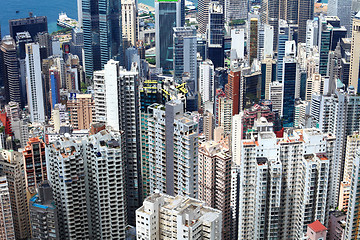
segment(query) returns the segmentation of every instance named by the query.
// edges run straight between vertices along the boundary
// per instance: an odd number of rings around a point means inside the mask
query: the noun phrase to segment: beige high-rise
[[[360,45],[360,12],[354,17],[353,22],[352,32],[351,51],[350,68],[349,81],[349,85],[354,87],[355,88],[355,92],[357,92],[358,86],[359,73],[360,53],[359,49],[358,49]]]
[[[76,97],[67,101],[67,108],[70,114],[70,122],[74,129],[89,129],[92,122],[93,122],[94,102],[94,101],[91,94],[77,94]]]
[[[137,10],[136,1],[134,0],[123,0],[121,1],[122,21],[122,31],[123,35],[127,37],[128,41],[130,42],[132,46],[135,46],[136,44],[138,34],[137,33],[138,28],[137,23]]]

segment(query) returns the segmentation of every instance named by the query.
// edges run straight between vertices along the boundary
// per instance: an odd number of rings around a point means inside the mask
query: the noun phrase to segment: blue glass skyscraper
[[[163,68],[163,70],[168,71],[173,69],[173,27],[180,27],[184,26],[185,20],[183,10],[184,12],[184,0],[155,0],[155,28],[156,32],[155,36],[156,48],[156,68]]]
[[[294,122],[295,104],[295,95],[296,77],[296,73],[297,65],[296,60],[292,57],[285,57],[283,60],[283,74],[282,78],[283,86],[283,123],[284,127],[292,127]]]
[[[109,59],[114,59],[123,63],[122,44],[121,8],[121,0],[82,0],[82,9],[83,19],[82,17],[84,36],[85,69],[87,76],[92,76],[93,71],[100,70],[102,69]]]
[[[283,59],[285,55],[285,42],[289,40],[289,27],[286,21],[282,20],[279,22],[279,26],[278,45],[278,52],[277,71],[277,80],[280,82],[282,82],[283,76],[282,78],[283,70]]]

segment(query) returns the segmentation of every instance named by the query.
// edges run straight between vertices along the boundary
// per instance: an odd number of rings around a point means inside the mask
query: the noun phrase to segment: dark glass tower
[[[121,9],[121,0],[82,0],[83,27],[84,35],[85,70],[87,76],[91,77],[94,71],[102,69],[109,59],[114,59],[123,64],[122,43]]]
[[[294,122],[295,106],[295,97],[296,75],[296,70],[297,64],[294,58],[290,57],[286,57],[284,60],[283,65],[283,86],[284,84],[283,93],[283,97],[284,95],[283,102],[283,121],[284,127],[292,127]]]

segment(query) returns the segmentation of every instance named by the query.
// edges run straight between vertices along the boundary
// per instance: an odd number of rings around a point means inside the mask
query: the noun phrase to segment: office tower
[[[97,1],[87,0],[82,0],[82,13],[83,15],[82,20],[84,36],[85,73],[87,77],[92,77],[94,71],[102,69],[109,59],[115,59],[121,62],[123,61],[122,36],[121,4],[121,0],[101,0]]]
[[[228,75],[228,81],[226,85],[225,86],[225,93],[227,98],[232,100],[233,104],[232,105],[232,115],[238,114],[240,110],[239,102],[240,94],[240,84],[242,76],[241,75],[241,66],[237,65],[238,64],[234,64],[230,67],[230,71]]]
[[[140,110],[138,73],[135,66],[130,71],[126,71],[117,61],[111,60],[105,65],[105,69],[94,73],[94,97],[96,122],[105,122],[115,130],[121,130],[125,132],[126,139],[127,183],[128,211],[128,219],[130,224],[134,223],[135,219],[135,210],[140,206],[142,193],[141,178],[141,164],[140,141]]]
[[[84,39],[84,34],[83,29],[79,28],[73,28],[71,34],[70,49],[70,53],[78,56],[81,63],[83,63],[83,57]]]
[[[360,43],[360,12],[354,17],[353,22],[352,32],[351,49],[350,69],[349,78],[349,86],[353,86],[356,93],[357,92],[358,92],[359,73],[360,53],[357,49]]]
[[[125,182],[126,162],[124,158],[125,134],[117,131],[102,130],[94,135],[82,138],[64,138],[48,146],[46,150],[48,164],[49,180],[53,188],[54,199],[57,207],[59,227],[60,239],[72,239],[81,236],[85,239],[125,239],[125,229],[127,224]]]
[[[209,59],[213,62],[215,68],[220,67],[224,67],[224,12],[223,5],[220,3],[215,1],[210,3],[209,8],[209,16],[207,28],[206,32],[207,38],[207,55]]]
[[[283,60],[283,72],[282,76],[283,80],[282,79],[283,87],[283,110],[282,114],[284,118],[284,126],[293,126],[294,119],[295,101],[295,96],[296,76],[297,64],[295,59],[292,57],[285,57]]]
[[[273,110],[278,110],[280,114],[280,116],[283,116],[283,109],[284,91],[283,86],[284,84],[277,81],[273,82],[272,82],[269,87],[270,95],[270,99],[272,103],[272,106]]]
[[[122,22],[122,32],[123,34],[131,44],[133,46],[135,46],[138,38],[138,30],[137,9],[137,1],[135,0],[122,0],[121,2]]]
[[[201,0],[199,1],[198,2],[198,16],[197,21],[198,19],[198,32],[202,34],[205,34],[207,30],[207,26],[209,21],[209,7],[211,0]]]
[[[346,225],[344,237],[343,239],[348,240],[353,239],[357,239],[360,237],[359,234],[359,227],[360,222],[358,221],[359,217],[359,212],[358,207],[357,207],[360,201],[358,193],[360,186],[359,182],[360,172],[360,153],[358,150],[357,152],[354,160],[354,164],[352,168],[352,173],[350,189],[349,202],[347,215],[346,220]]]
[[[267,24],[265,24],[263,25],[264,29],[264,43],[262,55],[263,56],[261,60],[264,58],[271,57],[273,56],[274,35],[274,28],[271,26]]]
[[[317,17],[312,20],[307,20],[306,31],[306,50],[307,56],[309,55],[311,50],[314,46],[318,46],[319,30],[319,22]]]
[[[312,0],[298,0],[298,40],[297,42],[305,43],[306,41],[306,34],[307,20],[313,19],[314,11],[314,1]]]
[[[230,201],[231,185],[229,184],[231,180],[231,163],[232,159],[231,154],[227,146],[220,142],[208,141],[199,146],[199,200],[204,201],[208,206],[216,209],[222,211],[222,239],[230,239],[231,216],[230,211]]]
[[[190,81],[193,81],[195,84],[195,89],[191,89],[196,92],[198,91],[197,76],[197,44],[196,29],[193,25],[192,27],[176,27],[172,30],[174,31],[173,38],[173,59],[174,79],[177,83],[181,83],[183,75],[188,75]]]
[[[26,80],[28,104],[30,113],[30,118],[31,122],[45,122],[45,113],[43,91],[43,87],[41,71],[41,64],[39,46],[38,44],[31,43],[26,45],[26,60],[25,58],[26,66]]]
[[[35,137],[37,138],[32,138],[28,139],[28,142],[24,149],[23,154],[25,166],[25,171],[27,191],[28,191],[32,194],[36,193],[36,189],[41,182],[47,180],[47,171],[45,155],[45,145],[42,139]]]
[[[318,95],[323,94],[324,88],[324,78],[319,74],[311,74],[313,75],[308,77],[306,84],[306,91],[305,100],[307,101],[311,101],[313,94],[317,94]]]
[[[245,0],[238,1],[236,0],[226,0],[224,1],[225,7],[225,21],[227,22],[231,22],[232,20],[247,19],[247,17],[249,9],[249,2]]]
[[[285,56],[285,47],[286,41],[289,41],[289,27],[286,21],[282,20],[280,21],[279,22],[279,26],[278,45],[277,50],[278,48],[277,65],[277,80],[280,82],[282,82],[283,67],[283,59]]]
[[[254,17],[250,19],[249,24],[249,38],[248,42],[249,48],[249,64],[251,65],[254,59],[257,58],[258,46],[258,31],[259,19]]]
[[[241,154],[240,175],[239,209],[239,239],[248,239],[273,237],[283,239],[300,239],[304,237],[307,225],[316,220],[323,222],[327,219],[328,210],[327,199],[329,167],[330,163],[333,159],[334,143],[335,138],[315,129],[300,129],[284,133],[284,138],[277,138],[273,132],[262,131],[258,132],[257,139],[252,138],[241,141],[241,152],[246,154]],[[309,189],[312,185],[316,190]],[[318,211],[313,211],[314,207]]]
[[[156,52],[156,67],[161,68],[165,71],[172,70],[173,66],[173,28],[176,27],[182,27],[184,24],[184,17],[182,13],[182,6],[183,2],[182,0],[170,1],[163,1],[155,1],[155,26],[156,32],[155,36]]]
[[[214,101],[215,94],[214,93],[215,89],[214,84],[214,66],[211,60],[207,59],[207,60],[200,63],[199,68],[199,92],[201,96],[201,100],[203,104],[204,103],[210,101]]]
[[[2,150],[0,153],[0,162],[1,172],[5,175],[7,180],[10,197],[11,208],[12,216],[14,227],[15,235],[16,239],[28,239],[31,233],[30,230],[30,225],[29,218],[27,197],[26,188],[25,175],[23,170],[24,166],[23,158],[21,153],[13,151]]]
[[[1,57],[0,63],[3,65],[0,67],[2,70],[2,79],[5,90],[5,102],[11,102],[9,101],[21,103],[20,81],[19,80],[19,69],[17,57],[17,51],[14,39],[9,36],[5,36],[1,41],[0,50],[0,59]]]
[[[327,12],[328,16],[337,16],[339,17],[341,26],[345,26],[345,27],[349,32],[352,27],[351,24],[352,15],[351,17],[351,9],[352,1],[346,0],[330,0],[328,5],[328,9]]]
[[[52,189],[48,181],[45,181],[39,185],[38,190],[38,194],[31,198],[29,202],[29,206],[30,218],[32,229],[32,237],[36,239],[47,240],[60,240],[59,235],[58,223],[57,214],[55,203],[53,197]]]
[[[15,240],[15,231],[12,216],[11,205],[9,188],[7,179],[5,175],[1,175],[3,176],[0,176],[0,238],[6,240]]]
[[[50,102],[50,108],[53,109],[55,105],[59,103],[60,101],[60,90],[61,82],[60,75],[59,71],[55,68],[51,68],[50,70],[49,68],[50,78],[50,87],[49,85],[50,92],[48,97]]]
[[[28,32],[31,36],[33,41],[35,41],[35,38],[38,32],[48,32],[47,17],[45,16],[34,17],[32,13],[31,12],[27,18],[9,20],[9,26],[10,34],[13,39],[15,39],[17,35],[17,33],[22,32]]]
[[[219,96],[216,108],[217,120],[216,120],[218,124],[217,126],[222,127],[225,133],[231,133],[231,129],[233,112],[233,100],[229,99],[225,96]]]
[[[281,3],[280,5],[280,0],[271,1],[267,0],[266,1],[262,1],[261,6],[261,22],[270,25],[273,29],[274,33],[273,44],[273,51],[277,51],[278,47],[278,45],[279,23],[280,19],[285,19],[280,17],[280,12],[284,12],[284,11],[280,9]]]
[[[166,105],[154,104],[148,107],[149,118],[147,123],[148,125],[148,141],[144,144],[148,144],[149,177],[150,193],[154,193],[157,189],[170,195],[180,195],[194,197],[198,197],[198,190],[197,186],[198,180],[197,155],[198,143],[198,123],[194,121],[194,114],[184,113],[184,104],[179,100],[173,100],[166,103]],[[182,146],[186,145],[188,149],[184,152]]]
[[[91,94],[77,94],[69,98],[66,105],[67,105],[67,109],[70,115],[70,123],[74,129],[89,129],[93,121],[94,103],[93,99]]]
[[[330,48],[331,36],[332,26],[327,24],[327,23],[325,19],[320,17],[319,24],[319,46],[320,56],[319,69],[319,73],[323,76],[327,76],[328,59]]]
[[[306,116],[309,115],[310,110],[310,106],[309,101],[303,101],[299,99],[295,101],[295,105],[294,122],[294,127],[297,128],[305,127],[306,125]]]
[[[136,231],[138,238],[149,239],[158,239],[162,238],[167,239],[192,239],[197,238],[215,240],[221,239],[222,223],[222,215],[221,211],[208,207],[201,201],[192,198],[180,196],[172,196],[159,193],[155,193],[145,199],[143,204],[136,212]],[[151,226],[158,226],[155,228]]]
[[[231,50],[235,52],[237,56],[233,56],[232,54],[232,59],[244,59],[245,38],[245,33],[244,29],[232,29],[231,32]],[[233,54],[232,51],[231,53]]]
[[[269,100],[270,98],[270,84],[275,81],[276,81],[276,60],[275,60],[271,57],[264,57],[266,58],[261,61],[261,99],[265,99]]]

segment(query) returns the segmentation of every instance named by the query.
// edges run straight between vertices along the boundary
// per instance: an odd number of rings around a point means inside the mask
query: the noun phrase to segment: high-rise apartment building
[[[45,122],[45,112],[44,101],[42,76],[41,69],[41,62],[39,44],[31,43],[25,45],[26,51],[26,57],[25,61],[26,65],[26,83],[28,104],[30,113],[30,118],[31,122],[41,122],[39,123]]]
[[[44,181],[39,185],[38,189],[38,193],[30,199],[29,204],[30,219],[32,228],[32,237],[36,239],[45,240],[60,240],[59,236],[59,232],[56,206],[53,197],[52,189],[48,181]]]
[[[110,59],[114,59],[123,62],[122,35],[122,23],[121,0],[101,0],[97,1],[89,0],[82,0],[82,23],[84,35],[85,72],[87,76],[93,76],[93,72],[97,70],[101,70],[108,61]]]
[[[225,93],[227,97],[227,98],[231,99],[233,103],[232,108],[232,115],[238,114],[240,111],[240,105],[239,107],[240,99],[240,85],[242,77],[241,74],[241,66],[237,65],[233,65],[230,67],[230,71],[228,75],[228,81],[226,85],[225,86]]]
[[[138,239],[197,239],[197,238],[213,240],[218,240],[222,239],[221,233],[222,229],[222,215],[221,211],[208,207],[202,202],[192,198],[180,196],[175,197],[159,193],[156,193],[146,198],[142,206],[136,212],[136,234]]]
[[[198,123],[194,121],[194,114],[184,113],[184,104],[179,100],[168,101],[165,106],[155,103],[148,108],[149,117],[148,118],[148,141],[144,144],[148,144],[149,178],[151,195],[157,190],[172,195],[182,195],[197,198],[198,194],[198,169],[197,165],[198,145]],[[185,146],[186,151],[183,150]]]
[[[5,175],[1,175],[0,178],[0,238],[6,240],[15,240],[15,232],[13,222],[11,207],[11,204],[9,188],[7,179]]]
[[[122,0],[121,2],[122,22],[122,33],[127,39],[131,44],[133,46],[135,46],[138,38],[138,31],[139,29],[137,15],[137,1],[135,0]]]
[[[156,52],[156,68],[163,68],[164,71],[170,71],[173,67],[173,33],[174,35],[173,27],[184,27],[185,19],[183,13],[182,14],[184,1],[183,0],[167,1],[159,1],[155,1],[155,28],[156,32],[155,36]]]
[[[20,152],[2,150],[0,153],[0,172],[5,175],[7,180],[10,197],[11,208],[12,216],[14,227],[15,235],[16,239],[28,239],[31,235],[29,217],[28,205],[26,187],[24,168],[24,163],[22,155]]]
[[[190,89],[195,92],[199,91],[198,90],[197,77],[197,44],[196,29],[193,25],[192,27],[176,27],[173,29],[174,33],[173,38],[173,60],[174,78],[176,82],[181,83],[183,77],[187,75],[193,83],[194,81],[195,89]]]
[[[218,119],[217,120],[218,126],[222,127],[223,128],[225,133],[230,133],[231,131],[232,122],[233,110],[233,100],[226,97],[226,96],[222,96],[218,98],[216,114]]]
[[[239,212],[238,239],[248,239],[273,237],[283,239],[302,239],[307,231],[307,225],[316,220],[323,222],[327,221],[328,208],[327,195],[329,183],[328,179],[330,168],[330,163],[335,160],[333,156],[335,138],[316,129],[301,129],[285,133],[283,138],[278,139],[273,132],[258,132],[257,138],[242,140],[241,145],[241,153],[240,174]],[[310,186],[314,187],[313,191]]]
[[[265,57],[261,62],[261,73],[262,71],[261,80],[261,99],[264,99],[269,100],[270,98],[270,86],[272,82],[276,81],[276,60],[275,60],[271,57]]]
[[[360,52],[358,51],[358,47],[360,43],[360,12],[354,17],[353,22],[352,31],[351,50],[350,65],[349,82],[349,86],[353,86],[355,91],[355,92],[359,92],[359,88],[358,86],[359,80],[359,76],[360,56]]]
[[[93,135],[78,139],[65,137],[49,145],[46,150],[48,164],[49,180],[53,190],[54,199],[56,204],[58,216],[60,239],[68,239],[79,238],[79,236],[84,239],[125,239],[125,232],[127,223],[126,208],[127,210],[125,181],[126,163],[124,156],[124,148],[125,134],[115,131],[103,130]]]
[[[203,104],[204,103],[210,101],[214,101],[215,96],[214,91],[215,91],[214,72],[214,66],[211,60],[208,59],[208,60],[201,62],[199,66],[199,92],[201,96],[201,100]]]
[[[230,207],[231,179],[231,167],[232,157],[229,148],[224,143],[212,141],[208,141],[199,146],[199,181],[199,200],[204,201],[208,206],[222,211],[222,239],[230,239],[231,219]]]
[[[27,191],[34,195],[39,184],[47,179],[47,172],[45,154],[45,144],[42,139],[35,137],[37,138],[32,138],[28,139],[28,142],[23,152],[26,181]]]
[[[2,69],[2,76],[1,76],[4,86],[5,94],[5,98],[6,102],[10,102],[10,101],[14,102],[21,103],[20,81],[19,78],[19,70],[16,45],[14,39],[9,36],[5,36],[1,41],[0,50],[0,58],[1,58],[0,62],[1,64],[0,69]]]
[[[135,220],[135,211],[141,204],[142,189],[141,172],[140,134],[140,98],[138,89],[139,85],[138,73],[134,65],[130,72],[125,70],[118,61],[110,60],[105,66],[104,70],[95,72],[94,75],[94,94],[96,122],[106,123],[114,129],[125,132],[126,140],[126,149],[127,172],[127,188],[129,223],[133,224]]]
[[[67,108],[70,115],[70,122],[74,129],[89,129],[93,121],[94,103],[93,99],[91,94],[77,94],[67,100]]]

